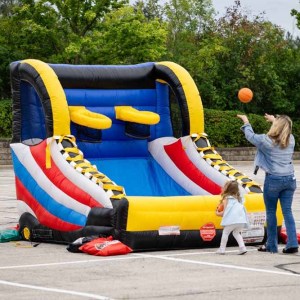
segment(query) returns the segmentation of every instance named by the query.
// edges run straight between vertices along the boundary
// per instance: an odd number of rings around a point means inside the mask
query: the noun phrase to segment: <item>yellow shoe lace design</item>
[[[235,180],[242,185],[243,188],[249,193],[262,193],[262,189],[261,185],[254,181],[250,178],[241,172],[237,170],[227,163],[217,151],[211,146],[206,134],[205,133],[201,134],[191,134],[191,138],[194,143],[196,147],[197,151],[200,155],[207,163],[232,180]]]
[[[118,200],[126,196],[125,192],[123,187],[117,185],[106,176],[98,171],[96,166],[91,164],[88,160],[84,159],[84,155],[78,148],[75,141],[75,137],[71,135],[67,135],[63,136],[55,136],[53,137],[58,145],[60,151],[65,159],[75,170],[91,180],[93,182],[103,188],[104,191],[106,192],[110,199],[116,199]]]

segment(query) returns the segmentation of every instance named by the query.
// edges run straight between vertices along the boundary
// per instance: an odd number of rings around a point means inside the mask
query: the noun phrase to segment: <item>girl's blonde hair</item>
[[[229,196],[233,196],[235,198],[240,202],[242,201],[242,198],[240,194],[238,182],[234,180],[232,181],[227,181],[223,188],[221,195],[222,199],[221,201]]]
[[[292,129],[292,122],[290,118],[288,116],[284,115],[278,115],[273,122],[271,127],[267,135],[273,140],[275,144],[280,146],[281,148],[285,148],[288,146]]]

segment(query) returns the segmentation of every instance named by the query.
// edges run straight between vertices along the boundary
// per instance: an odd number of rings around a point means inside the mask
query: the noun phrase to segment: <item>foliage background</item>
[[[223,111],[212,109],[204,109],[205,127],[205,131],[212,146],[217,147],[231,148],[234,147],[253,147],[244,137],[244,135],[240,129],[241,125],[242,125],[240,119],[236,118],[236,114],[244,112],[240,111]],[[10,138],[12,134],[12,101],[9,99],[0,101],[0,138]],[[268,130],[270,125],[265,121],[264,117],[253,114],[249,114],[248,117],[252,125],[255,132],[260,133],[266,133]],[[178,106],[174,105],[172,108],[172,120],[181,120],[180,113]],[[179,137],[181,136],[181,122],[173,122],[174,136]],[[294,136],[300,136],[300,121],[293,121],[293,130]],[[296,150],[300,151],[300,139],[296,139]]]
[[[0,101],[0,137],[7,137],[5,138],[11,137],[12,133],[12,104],[10,99],[8,99]]]
[[[205,129],[213,145],[221,147],[243,146],[247,144],[241,133],[239,120],[235,118],[237,112],[247,113],[256,132],[265,132],[267,128],[262,116],[266,112],[273,114],[289,114],[294,122],[294,132],[299,150],[300,80],[300,40],[264,18],[264,14],[251,16],[241,8],[241,2],[236,0],[234,5],[228,8],[225,14],[217,19],[211,0],[136,0],[135,2],[126,0],[107,0],[103,1],[89,0],[0,0],[0,136],[9,137],[11,133],[10,83],[9,64],[14,61],[30,58],[38,59],[51,63],[92,64],[132,64],[150,61],[174,61],[188,70],[199,89],[205,111]],[[237,91],[245,85],[254,91],[254,100],[246,106],[237,100]],[[293,9],[290,17],[295,17],[300,27],[300,13]],[[179,118],[173,120],[175,129],[180,127]],[[173,115],[177,114],[176,105],[172,105]]]

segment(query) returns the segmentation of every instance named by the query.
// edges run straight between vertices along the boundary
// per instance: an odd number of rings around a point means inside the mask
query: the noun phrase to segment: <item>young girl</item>
[[[242,229],[248,225],[246,210],[244,206],[242,197],[240,196],[239,187],[237,181],[228,181],[224,186],[223,190],[221,194],[222,199],[221,200],[224,206],[224,210],[220,212],[217,209],[216,214],[223,217],[221,224],[224,228],[221,240],[220,248],[218,249],[217,254],[225,254],[226,244],[227,246],[228,237],[231,231],[239,246],[239,254],[241,255],[247,252],[241,233]]]

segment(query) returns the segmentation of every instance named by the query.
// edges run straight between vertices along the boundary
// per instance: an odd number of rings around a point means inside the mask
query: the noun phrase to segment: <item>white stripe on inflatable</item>
[[[88,216],[91,209],[90,207],[79,202],[74,199],[66,194],[50,181],[48,177],[44,173],[43,171],[36,162],[31,153],[30,147],[21,143],[13,144],[12,147],[15,153],[19,160],[26,169],[37,183],[42,190],[43,190],[57,202],[68,208],[86,216]]]
[[[172,144],[178,140],[173,137],[163,137],[152,141],[148,143],[148,149],[151,154],[154,158],[164,170],[171,178],[188,192],[193,195],[212,195],[203,189],[191,180],[180,170],[177,167],[167,154],[164,149],[164,145]]]
[[[56,165],[65,176],[67,178],[81,189],[87,193],[106,208],[112,208],[112,204],[110,199],[106,192],[99,186],[91,180],[86,177],[74,169],[63,157],[63,156],[59,150],[58,146],[55,140],[52,140],[50,137],[51,141],[47,141],[51,143],[50,150],[51,148],[51,156]]]
[[[20,217],[23,213],[25,213],[26,212],[31,214],[32,215],[37,219],[37,218],[34,212],[33,211],[24,201],[20,200],[17,199],[17,210]]]
[[[224,174],[219,171],[215,168],[210,165],[205,159],[203,159],[197,151],[197,147],[193,141],[192,140],[190,136],[186,136],[181,138],[183,146],[184,146],[186,153],[189,158],[198,169],[208,178],[212,181],[214,182],[221,187],[223,187],[225,183],[231,179],[232,178],[229,178]],[[247,193],[244,188],[240,185],[239,184],[239,189],[241,194],[243,195]]]

